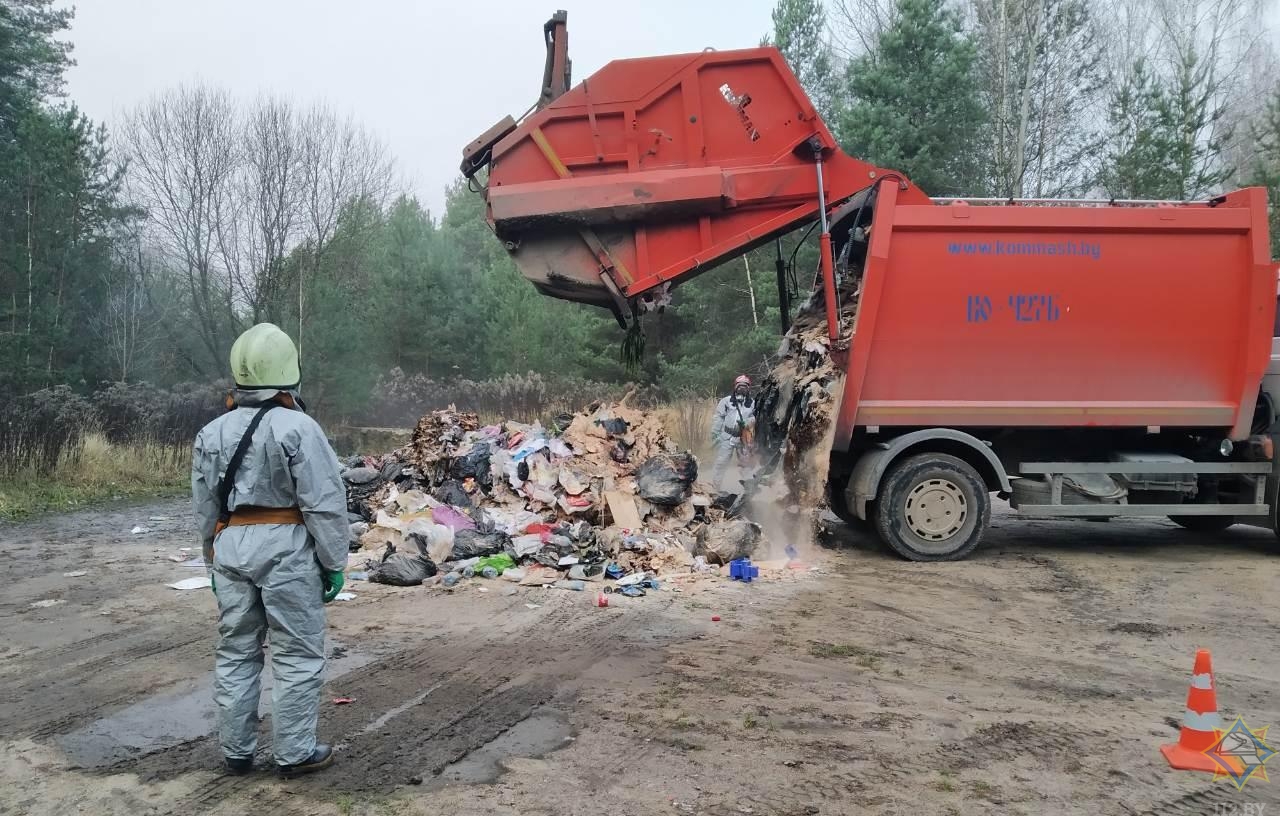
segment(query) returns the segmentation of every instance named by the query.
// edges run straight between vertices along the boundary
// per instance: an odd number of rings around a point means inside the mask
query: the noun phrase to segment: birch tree
[[[988,144],[989,189],[995,194],[1009,197],[1054,197],[1082,192],[1092,179],[1091,159],[1099,147],[1102,111],[1096,103],[1105,78],[1102,44],[1087,0],[973,0],[971,7],[973,33],[978,44],[978,73],[984,102],[991,116]]]

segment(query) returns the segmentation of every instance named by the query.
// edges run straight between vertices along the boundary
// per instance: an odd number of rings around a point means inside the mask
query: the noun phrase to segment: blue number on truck
[[[1053,295],[1035,294],[1010,294],[1003,305],[1007,305],[1008,313],[1013,322],[1032,323],[1055,322],[1061,317],[1061,308]],[[966,323],[986,323],[999,316],[990,297],[985,295],[968,295],[966,305]]]

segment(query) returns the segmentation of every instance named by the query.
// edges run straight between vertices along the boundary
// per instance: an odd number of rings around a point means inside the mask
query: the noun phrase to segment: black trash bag
[[[417,586],[427,579],[437,574],[437,566],[423,553],[414,554],[396,552],[393,545],[388,544],[381,561],[375,565],[371,565],[368,576],[369,582],[400,586]]]
[[[483,508],[479,507],[473,507],[467,511],[468,517],[472,519],[476,526],[476,532],[482,535],[489,535],[493,533],[497,530],[497,524]]]
[[[454,542],[450,560],[463,560],[475,557],[483,557],[502,553],[511,538],[501,531],[485,534],[481,533],[475,530],[463,529],[457,531],[454,536]]]
[[[610,436],[622,436],[628,433],[629,429],[629,425],[624,419],[618,418],[611,418],[603,420],[595,420],[595,424],[599,426]]]
[[[351,485],[366,485],[376,479],[380,481],[380,471],[373,468],[361,465],[347,469],[342,474],[344,481]]]
[[[401,462],[391,461],[384,465],[379,475],[379,479],[383,481],[398,480],[402,474],[404,467]]]
[[[464,490],[461,482],[457,480],[448,480],[439,485],[432,493],[433,498],[444,504],[464,509],[470,509],[473,505],[471,497]]]
[[[489,488],[492,484],[491,466],[490,462],[492,450],[488,442],[477,442],[468,453],[454,460],[451,469],[451,475],[456,479],[474,478],[481,487]]]
[[[574,419],[574,414],[567,412],[559,412],[551,419],[551,430],[558,435],[562,433],[570,427]]]
[[[567,536],[553,534],[548,537],[545,549],[554,549],[561,556],[567,556],[572,555],[577,552],[577,544]]]
[[[693,482],[697,479],[698,471],[696,459],[689,452],[678,454],[660,454],[645,461],[639,468],[636,475],[638,491],[642,498],[654,504],[666,506],[676,506],[687,500],[691,496]]]
[[[559,567],[559,563],[562,556],[558,550],[554,545],[548,544],[534,556],[534,560],[541,565],[551,567]]]

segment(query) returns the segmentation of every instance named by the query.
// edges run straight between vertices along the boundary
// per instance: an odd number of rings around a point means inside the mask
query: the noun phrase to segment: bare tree
[[[285,258],[300,237],[304,224],[303,130],[301,118],[290,103],[282,99],[260,98],[245,117],[243,140],[243,161],[237,184],[237,217],[228,220],[235,225],[235,231],[223,244],[226,252],[237,254],[226,262],[253,322],[269,319],[278,321],[282,295],[286,287],[283,270]]]
[[[1089,165],[1100,141],[1101,111],[1097,100],[1105,79],[1102,43],[1087,0],[971,0],[971,24],[979,45],[979,68],[991,118],[988,144],[991,192],[1010,197],[1050,197],[1080,192],[1094,176]]]
[[[146,212],[148,238],[185,279],[197,336],[207,356],[203,369],[216,370],[239,322],[231,286],[220,260],[219,241],[235,191],[235,182],[240,160],[239,141],[240,118],[228,92],[204,86],[181,86],[153,97],[128,116],[119,129],[119,142],[131,165],[126,190],[132,201]]]
[[[1198,198],[1216,192],[1220,182],[1234,174],[1226,159],[1231,155],[1232,125],[1260,113],[1260,97],[1251,98],[1251,94],[1268,83],[1256,74],[1251,82],[1246,81],[1250,66],[1265,69],[1270,66],[1266,56],[1264,9],[1260,0],[1152,0],[1156,62],[1173,88],[1175,99],[1184,100],[1176,135],[1181,144],[1182,172],[1186,197]]]
[[[897,0],[833,0],[830,15],[830,21],[833,34],[833,44],[845,61],[865,55],[874,55],[881,36],[893,23],[897,14]]]
[[[360,126],[319,105],[303,110],[284,98],[262,97],[243,110],[223,91],[191,85],[164,93],[137,109],[122,125],[122,143],[133,168],[127,193],[146,214],[146,236],[185,279],[193,315],[209,367],[218,367],[235,333],[247,322],[284,319],[292,286],[297,286],[299,346],[304,325],[305,275],[316,270],[337,229],[343,208],[360,199],[382,208],[393,190],[393,164],[383,143]],[[291,254],[304,246],[299,262],[289,262]]]
[[[329,107],[318,103],[302,117],[299,163],[301,191],[301,218],[305,219],[306,238],[312,248],[307,263],[298,269],[297,292],[297,340],[301,354],[304,333],[306,279],[318,270],[326,250],[336,230],[343,207],[355,200],[366,200],[382,207],[394,191],[394,165],[385,144],[351,119],[340,117]]]
[[[123,234],[117,235],[112,242],[113,264],[101,273],[103,289],[106,295],[90,325],[113,363],[116,381],[126,383],[133,375],[140,358],[150,350],[158,336],[153,323],[148,287],[153,271],[153,260],[149,255],[136,224],[131,224]]]

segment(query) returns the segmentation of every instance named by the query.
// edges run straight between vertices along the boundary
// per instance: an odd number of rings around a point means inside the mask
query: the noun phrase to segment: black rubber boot
[[[253,771],[253,757],[247,757],[239,758],[225,757],[225,769],[228,774],[239,776],[248,775]]]
[[[330,746],[318,743],[311,756],[301,763],[293,765],[278,765],[278,773],[282,778],[289,779],[322,770],[333,764],[334,759],[333,752]]]

